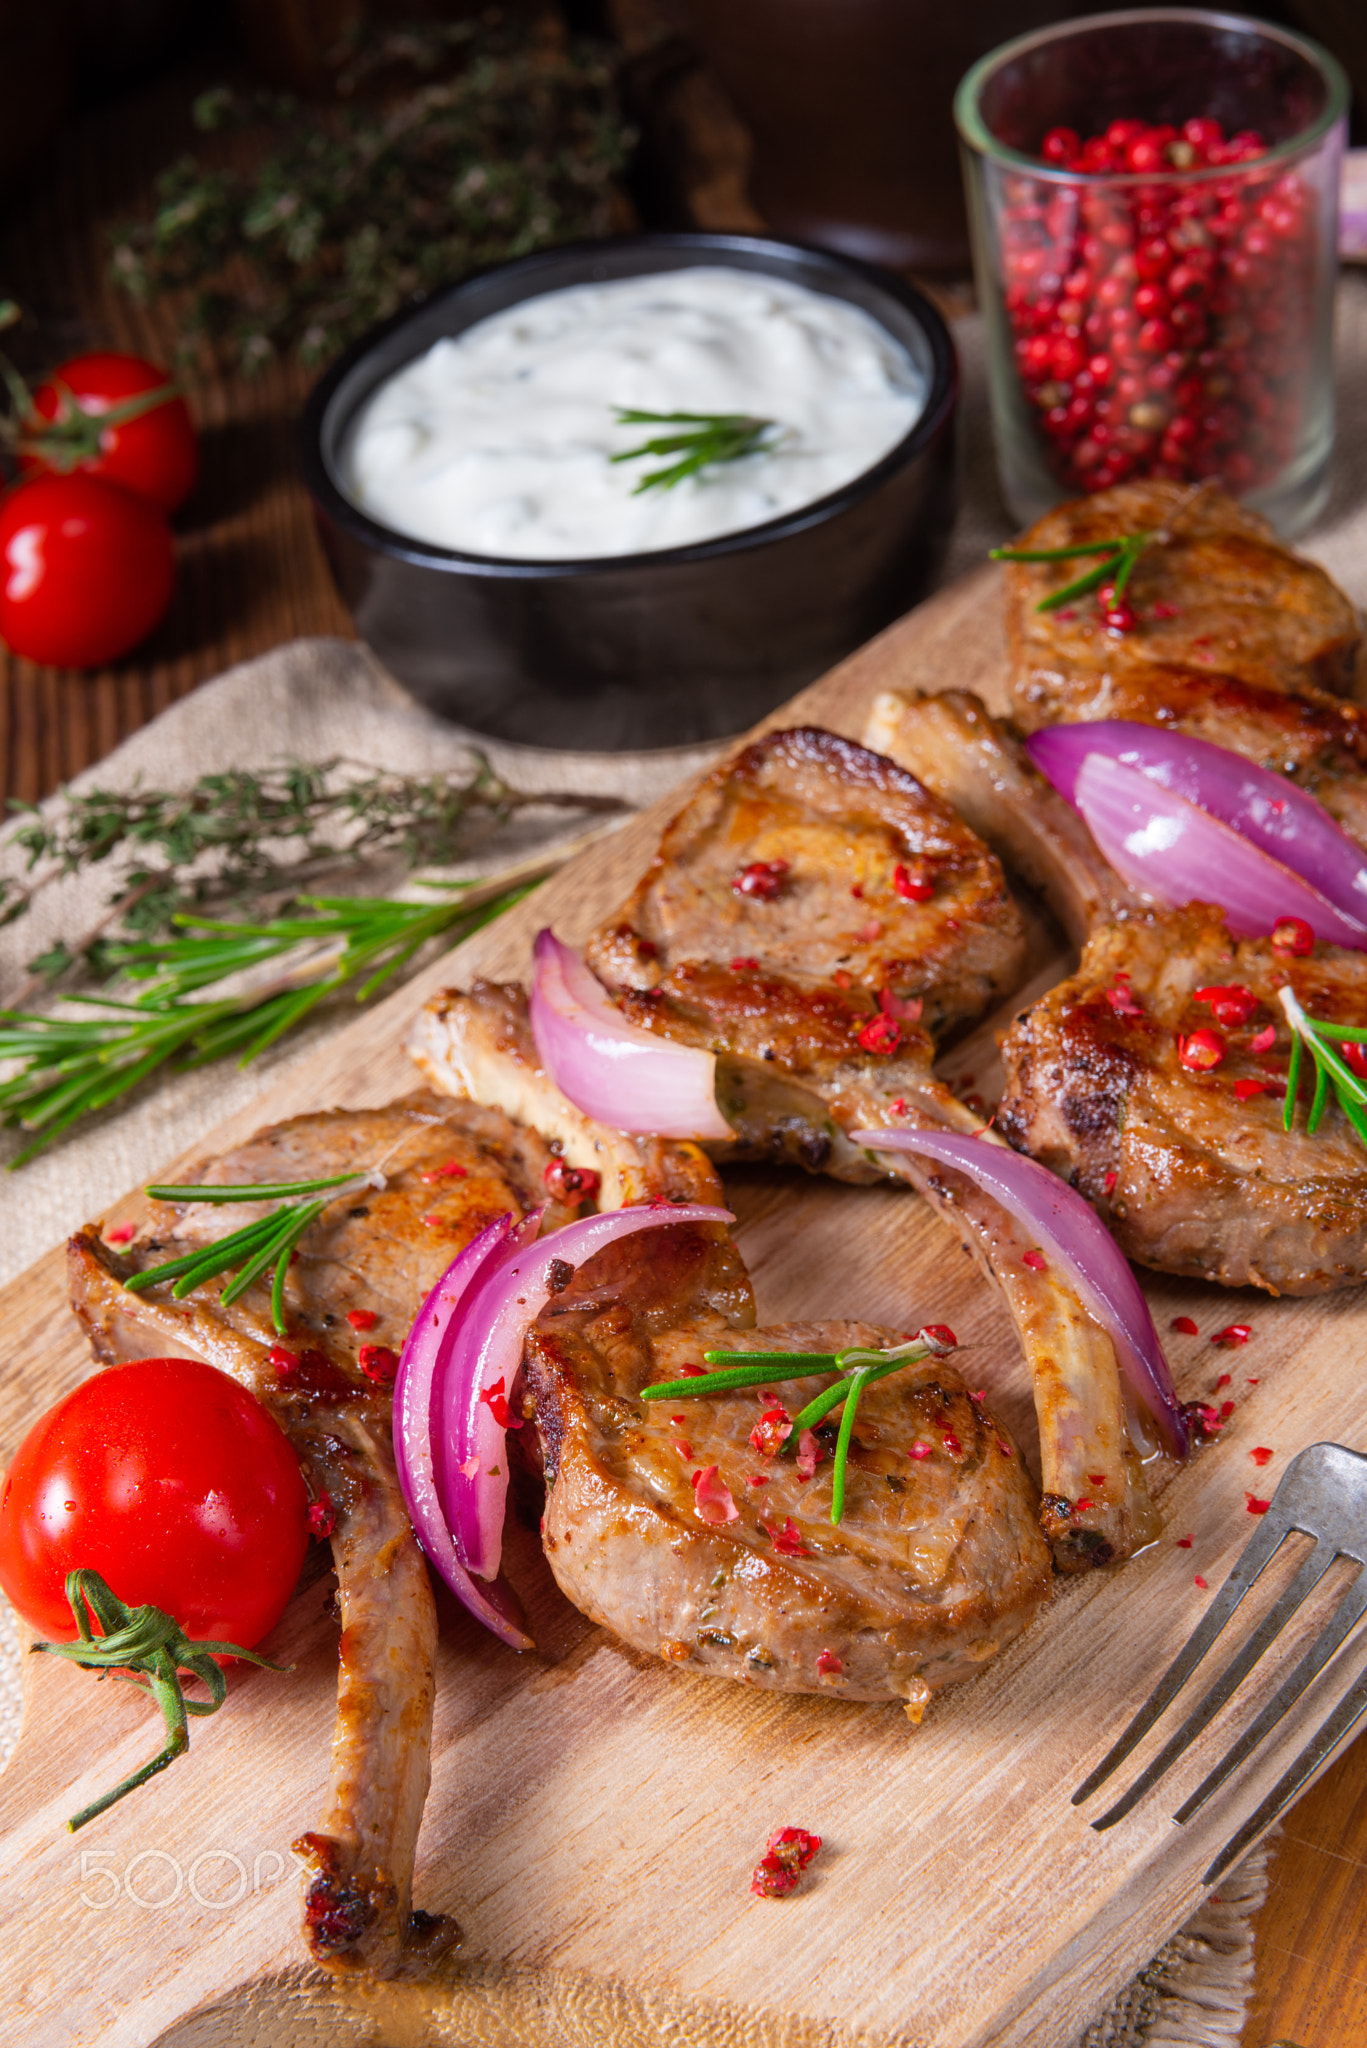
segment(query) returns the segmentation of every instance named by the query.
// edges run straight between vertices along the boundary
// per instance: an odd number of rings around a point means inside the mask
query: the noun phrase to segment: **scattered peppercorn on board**
[[[1162,1540],[1123,1568],[1061,1583],[1043,1617],[980,1678],[937,1699],[918,1729],[897,1709],[755,1693],[633,1655],[566,1605],[527,1530],[512,1531],[509,1568],[527,1603],[540,1654],[519,1659],[443,1598],[433,1779],[419,1850],[415,1902],[459,1917],[466,1939],[432,1979],[369,1987],[326,1980],[303,1964],[294,1841],[323,1805],[334,1707],[336,1640],[325,1576],[307,1577],[266,1650],[294,1669],[233,1676],[227,1710],[193,1726],[189,1756],[74,1838],[65,1817],[156,1749],[158,1726],[144,1699],[49,1659],[28,1660],[25,1732],[0,1787],[0,1932],[12,2037],[30,2048],[302,2048],[486,2043],[491,2048],[875,2048],[1063,2048],[1195,1908],[1203,1870],[1259,1803],[1325,1710],[1314,1693],[1271,1747],[1180,1830],[1168,1818],[1232,1739],[1224,1716],[1157,1796],[1104,1836],[1068,1800],[1199,1618],[1254,1527],[1248,1499],[1269,1496],[1293,1452],[1321,1438],[1367,1449],[1367,1299],[1353,1293],[1288,1302],[1143,1275],[1183,1396],[1233,1403],[1223,1434],[1164,1493]],[[727,1180],[764,1320],[818,1315],[951,1324],[965,1347],[964,1364],[1029,1454],[1035,1436],[1030,1388],[1004,1311],[948,1231],[912,1195],[748,1170]],[[278,1118],[331,1106],[381,1103],[415,1085],[401,1039],[420,1002],[446,983],[525,974],[534,930],[547,921],[575,944],[623,897],[651,850],[668,803],[583,856],[516,910],[334,1037],[311,1065],[205,1141],[203,1156]],[[769,723],[818,722],[857,737],[878,688],[968,686],[1004,709],[1004,647],[992,570],[941,593],[803,694]],[[9,1365],[0,1394],[0,1455],[6,1462],[34,1417],[90,1370],[56,1251],[0,1294]],[[791,1898],[752,1898],[749,1876],[779,1826],[819,1833],[822,1849]],[[991,1097],[991,1024],[943,1062],[951,1081]],[[1059,976],[1068,962],[1036,919],[1034,977],[1006,1014]],[[1245,1726],[1287,1666],[1267,1660],[1231,1725]],[[1249,1326],[1245,1343],[1211,1344],[1232,1323]]]

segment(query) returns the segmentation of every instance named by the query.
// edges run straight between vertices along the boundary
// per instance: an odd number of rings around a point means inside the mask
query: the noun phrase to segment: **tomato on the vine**
[[[95,476],[44,476],[18,486],[0,500],[0,637],[15,654],[46,664],[84,668],[101,666],[128,652],[158,624],[169,604],[174,580],[174,549],[165,517],[152,503]]]
[[[105,350],[77,356],[57,366],[32,393],[32,416],[23,425],[17,448],[19,467],[24,474],[80,474],[99,477],[148,499],[169,514],[185,500],[197,479],[199,463],[197,439],[187,406],[167,372],[136,356]]]
[[[39,1420],[20,1446],[0,1491],[0,1584],[19,1614],[45,1637],[70,1641],[77,1632],[62,1589],[67,1571],[82,1568],[97,1570],[127,1605],[153,1604],[173,1616],[191,1639],[253,1647],[278,1621],[294,1589],[307,1547],[307,1491],[296,1455],[276,1422],[248,1391],[203,1361],[163,1357],[110,1368],[89,1378]]]

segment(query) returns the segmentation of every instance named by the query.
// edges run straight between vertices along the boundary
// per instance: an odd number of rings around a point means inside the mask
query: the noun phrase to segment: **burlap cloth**
[[[295,642],[224,674],[174,706],[72,786],[182,786],[212,766],[258,767],[289,756],[312,761],[340,754],[374,769],[429,773],[465,762],[470,738],[418,708],[361,647],[317,638]],[[165,1079],[41,1156],[1,1187],[0,1279],[8,1278],[310,1055],[319,1038],[337,1026],[328,1016],[242,1073],[230,1065]],[[1208,1904],[1082,2038],[1081,2048],[1210,2048],[1239,2041],[1252,1980],[1252,1918],[1266,1893],[1266,1845],[1223,1884],[1218,1903]],[[1334,490],[1326,515],[1301,545],[1367,608],[1367,278],[1347,272],[1340,288],[1337,330],[1339,421]],[[496,768],[526,789],[611,793],[642,805],[702,768],[715,749],[630,754],[558,754],[481,741]],[[946,581],[975,565],[1012,529],[995,484],[986,411],[981,324],[974,316],[955,325],[965,374],[965,497],[945,568]],[[29,916],[0,932],[0,1004],[24,983],[26,963],[59,936],[83,933],[97,920],[112,878],[98,867],[46,891]],[[585,820],[545,811],[524,815],[480,849],[480,865],[498,864],[554,837],[582,829]],[[0,1755],[12,1748],[18,1721],[18,1639],[0,1602]]]

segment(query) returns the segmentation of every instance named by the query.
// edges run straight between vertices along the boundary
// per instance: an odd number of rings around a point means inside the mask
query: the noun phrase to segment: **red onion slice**
[[[527,1329],[552,1295],[551,1269],[559,1264],[575,1267],[614,1241],[638,1231],[683,1223],[730,1223],[732,1212],[713,1206],[652,1204],[578,1220],[523,1248],[510,1242],[498,1261],[456,1308],[449,1371],[443,1402],[441,1467],[444,1475],[443,1490],[458,1555],[467,1569],[488,1580],[499,1570],[507,1484],[506,1425],[499,1422],[487,1395],[501,1383],[504,1401],[511,1399]]]
[[[1346,947],[1367,948],[1367,927],[1349,918],[1301,876],[1202,809],[1153,782],[1136,769],[1095,754],[1084,762],[1076,779],[1076,804],[1104,857],[1125,881],[1161,904],[1176,906],[1193,901],[1215,902],[1224,910],[1231,931],[1244,935],[1266,935],[1280,918],[1299,916],[1309,924],[1316,938]]]
[[[1061,794],[1080,809],[1078,786],[1084,764],[1093,757],[1117,762],[1215,818],[1277,862],[1295,872],[1350,922],[1367,930],[1367,862],[1361,849],[1315,799],[1285,778],[1211,742],[1129,721],[1114,720],[1051,728],[1032,735],[1026,743],[1032,758]],[[1208,899],[1212,884],[1206,878],[1193,896]]]
[[[545,927],[535,941],[530,1000],[531,1025],[541,1062],[568,1100],[589,1117],[619,1130],[678,1139],[728,1139],[734,1134],[715,1103],[715,1054],[676,1043],[626,1023],[584,961]]]
[[[1054,1257],[1084,1305],[1112,1338],[1123,1373],[1139,1403],[1152,1414],[1169,1449],[1178,1457],[1186,1457],[1190,1440],[1163,1350],[1141,1289],[1127,1260],[1099,1219],[1080,1195],[1043,1166],[998,1144],[958,1134],[913,1130],[851,1131],[851,1142],[876,1150],[901,1150],[923,1154],[961,1171],[1031,1230],[1041,1247]]]
[[[400,1485],[421,1549],[463,1604],[503,1642],[520,1651],[534,1648],[513,1590],[501,1578],[489,1585],[476,1584],[457,1555],[441,1499],[435,1459],[434,1425],[441,1403],[452,1334],[460,1304],[489,1265],[496,1262],[511,1232],[513,1219],[505,1215],[489,1226],[464,1249],[431,1291],[414,1322],[402,1352],[394,1388],[394,1440]]]
[[[514,1591],[498,1575],[507,1487],[506,1420],[527,1328],[551,1296],[552,1269],[559,1261],[573,1267],[617,1239],[642,1230],[694,1223],[730,1224],[732,1212],[707,1205],[658,1203],[583,1219],[536,1243],[541,1210],[516,1223],[501,1216],[466,1247],[427,1296],[405,1343],[395,1383],[395,1446],[401,1487],[422,1549],[462,1603],[508,1645],[522,1650],[533,1647]]]

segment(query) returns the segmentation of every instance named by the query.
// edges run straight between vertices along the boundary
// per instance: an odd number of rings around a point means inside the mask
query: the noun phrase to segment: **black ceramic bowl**
[[[955,506],[957,361],[945,323],[927,299],[900,279],[848,258],[778,240],[680,232],[553,248],[466,279],[371,331],[335,364],[311,394],[301,421],[299,452],[333,574],[361,634],[392,673],[433,710],[482,732],[547,747],[618,749],[674,745],[742,730],[906,609],[925,592],[947,538]],[[684,547],[630,556],[544,562],[481,557],[406,538],[366,516],[341,489],[339,457],[357,411],[380,383],[439,340],[515,303],[563,287],[687,268],[702,263],[764,273],[849,301],[872,315],[907,349],[927,377],[928,404],[912,431],[871,469],[819,502],[760,526]]]

